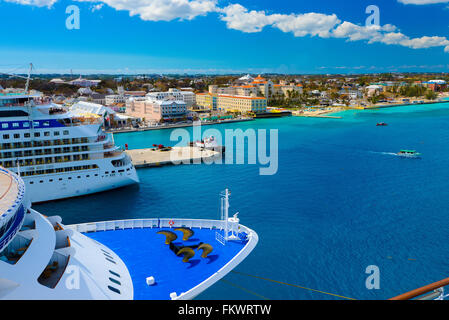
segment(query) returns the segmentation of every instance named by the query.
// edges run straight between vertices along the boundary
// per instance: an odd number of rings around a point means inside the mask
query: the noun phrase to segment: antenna
[[[26,85],[25,90],[25,92],[28,92],[29,90],[29,86],[31,73],[33,68],[33,64],[31,62],[30,64],[30,68],[28,74]]]

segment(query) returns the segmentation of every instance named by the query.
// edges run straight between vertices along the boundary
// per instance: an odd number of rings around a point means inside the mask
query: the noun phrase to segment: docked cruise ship
[[[30,195],[30,200],[34,203],[90,194],[133,184],[139,181],[136,171],[129,158],[121,149],[115,146],[112,135],[105,134],[102,130],[102,119],[94,115],[78,115],[63,107],[45,99],[39,92],[33,92],[16,90],[12,92],[0,91],[0,165],[17,173],[23,178]]]
[[[98,222],[67,226],[63,225],[60,216],[45,216],[30,208],[29,193],[22,179],[13,172],[0,168],[0,299],[102,299],[175,300],[192,299],[226,275],[250,254],[258,242],[257,233],[239,223],[238,216],[228,218],[228,191],[222,195],[222,216],[227,219],[214,220],[168,219],[145,219]]]

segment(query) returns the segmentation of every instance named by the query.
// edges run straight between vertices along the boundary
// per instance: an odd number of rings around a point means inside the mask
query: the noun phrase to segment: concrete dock
[[[211,162],[215,159],[220,158],[223,154],[220,152],[211,150],[207,150],[197,147],[176,147],[169,151],[163,151],[152,148],[150,149],[143,149],[127,150],[126,152],[130,157],[133,163],[136,168],[157,167],[168,165],[173,165],[194,163]]]

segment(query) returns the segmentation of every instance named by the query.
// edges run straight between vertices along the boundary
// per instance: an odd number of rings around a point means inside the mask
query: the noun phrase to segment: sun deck
[[[223,234],[216,222],[208,221],[202,221],[188,225],[194,231],[194,235],[187,241],[182,241],[182,233],[174,230],[177,226],[169,227],[163,227],[169,222],[156,219],[148,223],[146,228],[141,220],[132,222],[133,226],[129,228],[122,222],[123,230],[116,226],[108,231],[100,231],[98,222],[95,232],[83,233],[87,236],[103,244],[112,250],[124,261],[132,278],[134,289],[134,299],[141,300],[166,300],[171,299],[170,294],[176,291],[177,297],[189,291],[188,298],[192,298],[214,283],[231,270],[247,256],[255,246],[258,240],[257,235],[253,231],[242,226],[245,233],[240,233],[240,238],[245,240],[229,241],[224,245],[216,239],[218,233]],[[165,243],[165,236],[156,233],[163,230],[168,230],[176,233],[179,237],[172,244],[183,246],[194,246],[203,242],[213,246],[213,250],[206,259],[201,257],[201,250],[195,252],[195,256],[187,263],[182,261],[182,256],[177,256]],[[147,285],[146,278],[151,276],[155,278],[155,284],[151,286]],[[82,231],[83,225],[75,226],[77,230]],[[201,284],[202,287],[191,290]],[[246,232],[251,233],[249,238]],[[136,227],[140,223],[141,227]],[[204,227],[206,223],[209,227]],[[217,225],[217,229],[213,227]]]
[[[0,216],[7,213],[6,212],[14,203],[17,200],[19,188],[17,181],[8,173],[4,171],[0,170]]]

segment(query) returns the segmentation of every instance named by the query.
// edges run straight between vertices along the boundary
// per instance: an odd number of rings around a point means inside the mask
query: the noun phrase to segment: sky
[[[0,27],[3,32],[0,44],[0,72],[26,72],[26,65],[32,62],[36,73],[69,73],[72,69],[74,74],[102,73],[123,74],[163,73],[209,73],[213,74],[244,73],[276,73],[309,74],[400,72],[449,72],[449,0],[295,0],[105,0],[101,1],[87,0],[0,0]],[[73,11],[65,12],[74,6],[79,9],[79,28],[67,28],[67,19],[73,27]]]

